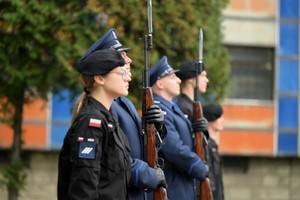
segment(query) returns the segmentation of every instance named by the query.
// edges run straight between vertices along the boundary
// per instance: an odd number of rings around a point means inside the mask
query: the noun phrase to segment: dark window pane
[[[232,66],[230,78],[230,86],[229,91],[228,98],[249,99],[269,100],[273,100],[273,90],[274,68],[274,62],[273,49],[269,48],[242,47],[229,46],[228,49],[231,56],[231,66]]]

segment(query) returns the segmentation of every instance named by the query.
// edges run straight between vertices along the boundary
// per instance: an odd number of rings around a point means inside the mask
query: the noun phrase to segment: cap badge
[[[112,32],[114,39],[118,39],[117,38],[115,31],[112,31]]]

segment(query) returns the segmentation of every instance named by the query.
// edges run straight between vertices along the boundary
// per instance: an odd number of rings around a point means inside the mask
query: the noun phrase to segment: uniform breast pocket
[[[102,166],[108,170],[109,174],[118,174],[123,171],[124,171],[124,161],[125,163],[124,153],[122,148],[116,141],[113,135],[110,135],[109,137],[107,149],[106,149],[104,158],[105,158],[104,162],[102,162]]]

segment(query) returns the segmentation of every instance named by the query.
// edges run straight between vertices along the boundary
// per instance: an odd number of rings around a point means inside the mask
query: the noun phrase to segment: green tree
[[[178,68],[185,60],[198,60],[198,49],[199,28],[202,27],[204,35],[204,62],[207,68],[208,74],[210,81],[206,96],[209,97],[213,96],[215,100],[219,101],[225,97],[228,86],[228,78],[230,70],[230,62],[226,48],[222,45],[221,21],[222,17],[221,13],[227,4],[229,0],[210,0],[206,1],[194,0],[152,0],[153,8],[153,48],[150,53],[151,57],[151,67],[164,55],[167,55],[169,62],[174,68]],[[98,1],[106,15],[115,23],[109,25],[117,28],[119,39],[127,46],[133,48],[129,55],[133,60],[132,66],[133,72],[133,78],[131,85],[137,86],[140,85],[144,63],[143,50],[143,42],[139,39],[148,33],[147,24],[147,1],[133,0],[124,1],[120,0],[114,0],[110,1]],[[137,106],[141,100],[140,87],[135,87],[130,89],[130,97]]]
[[[3,182],[7,187],[9,200],[14,200],[18,199],[20,189],[24,187],[26,177],[25,162],[21,159],[22,147],[22,137],[23,105],[30,102],[33,97],[40,97],[46,99],[49,91],[55,91],[62,87],[75,88],[79,82],[78,75],[74,69],[77,60],[84,52],[84,47],[88,46],[86,38],[94,38],[94,33],[97,29],[96,26],[90,24],[88,16],[96,15],[88,9],[84,1],[71,1],[51,0],[47,1],[31,0],[0,0],[0,47],[1,51],[0,56],[0,98],[1,102],[0,111],[5,118],[4,122],[8,124],[12,127],[14,135],[13,144],[11,151],[11,163],[3,174],[4,178]]]

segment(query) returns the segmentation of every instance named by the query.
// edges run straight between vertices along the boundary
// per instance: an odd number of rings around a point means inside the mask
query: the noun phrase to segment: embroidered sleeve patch
[[[79,145],[79,153],[78,151],[79,155],[79,158],[90,159],[95,159],[96,155],[96,143],[94,142],[80,142]]]
[[[89,126],[92,127],[101,127],[101,120],[92,118],[90,118],[89,122]]]

